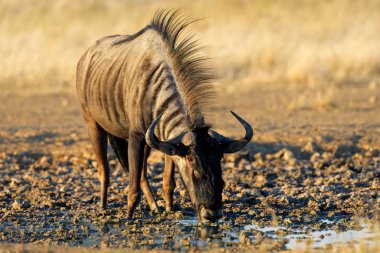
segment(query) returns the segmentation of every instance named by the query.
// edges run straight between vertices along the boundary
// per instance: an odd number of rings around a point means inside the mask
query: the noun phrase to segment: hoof
[[[153,214],[160,214],[161,212],[159,208],[158,207],[154,207],[156,208],[151,209],[150,213]]]
[[[100,210],[103,211],[107,209],[107,205],[103,203],[101,203],[100,206]]]
[[[127,219],[131,220],[132,218],[133,220],[133,211],[128,211],[127,214]]]

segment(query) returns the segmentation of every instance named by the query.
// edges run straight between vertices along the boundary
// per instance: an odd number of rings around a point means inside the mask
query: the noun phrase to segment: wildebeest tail
[[[127,140],[114,136],[108,133],[108,139],[117,157],[125,172],[127,173],[129,172],[128,163],[128,144]]]

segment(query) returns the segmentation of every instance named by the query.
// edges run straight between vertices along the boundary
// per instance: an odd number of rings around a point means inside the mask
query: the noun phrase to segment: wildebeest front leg
[[[129,188],[128,197],[127,214],[129,218],[132,218],[135,209],[140,200],[141,196],[141,192],[140,183],[144,162],[144,154],[145,142],[144,137],[137,133],[131,132],[129,135],[128,153],[129,173]]]
[[[141,188],[143,192],[148,204],[150,208],[154,213],[158,213],[160,211],[159,210],[153,195],[152,192],[147,176],[147,160],[150,153],[150,147],[147,145],[145,145],[144,152],[144,161],[142,173],[141,178]]]
[[[101,199],[101,209],[105,209],[107,205],[107,192],[109,184],[109,166],[107,158],[107,134],[94,120],[84,113],[84,117],[87,124],[88,128],[89,137],[93,147],[95,155],[96,160],[98,164],[98,177],[101,183],[101,191],[100,195]]]
[[[173,201],[173,192],[175,188],[175,182],[174,177],[175,167],[173,162],[169,155],[165,155],[165,164],[163,180],[163,186],[165,205],[165,210],[169,212],[172,211]]]

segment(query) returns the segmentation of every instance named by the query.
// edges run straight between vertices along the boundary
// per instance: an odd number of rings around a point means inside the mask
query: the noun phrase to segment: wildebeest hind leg
[[[173,201],[173,192],[175,188],[174,169],[175,169],[174,164],[170,156],[166,155],[165,156],[165,164],[163,180],[163,188],[165,204],[165,210],[169,212],[172,211]]]
[[[92,144],[94,151],[96,160],[98,164],[98,177],[101,183],[101,195],[100,193],[101,201],[101,209],[105,209],[107,205],[107,192],[109,184],[109,166],[107,158],[107,134],[104,129],[99,126],[89,115],[84,112],[83,111],[83,115],[88,127],[88,131],[90,140]]]
[[[143,168],[141,176],[141,188],[143,192],[149,206],[152,212],[157,213],[159,213],[159,209],[154,198],[147,176],[147,160],[149,156],[150,152],[150,147],[147,145],[145,145],[144,152],[144,161]]]

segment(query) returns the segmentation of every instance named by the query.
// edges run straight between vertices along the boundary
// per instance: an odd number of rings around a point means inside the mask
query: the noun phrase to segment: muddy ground
[[[99,248],[167,249],[176,250],[197,249],[236,250],[257,248],[276,250],[291,248],[294,242],[304,242],[311,247],[330,248],[331,242],[315,246],[332,232],[322,234],[316,238],[311,235],[316,231],[358,231],[371,228],[379,223],[380,155],[380,85],[361,83],[338,86],[333,99],[321,104],[313,103],[313,96],[307,97],[311,104],[298,99],[307,92],[313,94],[313,88],[294,86],[263,86],[241,90],[232,90],[219,96],[219,102],[214,105],[208,117],[216,129],[226,135],[237,137],[243,134],[241,128],[228,112],[232,109],[254,125],[255,135],[252,143],[240,153],[226,156],[222,163],[226,186],[223,194],[224,216],[218,223],[202,226],[197,225],[191,204],[177,174],[177,187],[175,191],[175,211],[171,213],[163,212],[162,185],[163,159],[156,151],[150,156],[149,179],[163,213],[156,215],[151,214],[144,198],[137,209],[133,221],[126,218],[126,198],[128,187],[128,177],[119,166],[113,153],[109,151],[111,167],[111,184],[109,194],[109,208],[105,211],[99,211],[99,196],[100,185],[97,179],[94,159],[74,92],[38,94],[34,92],[27,94],[17,91],[1,96],[0,120],[0,247],[9,248],[27,244]],[[378,238],[378,234],[373,233],[372,238]]]

